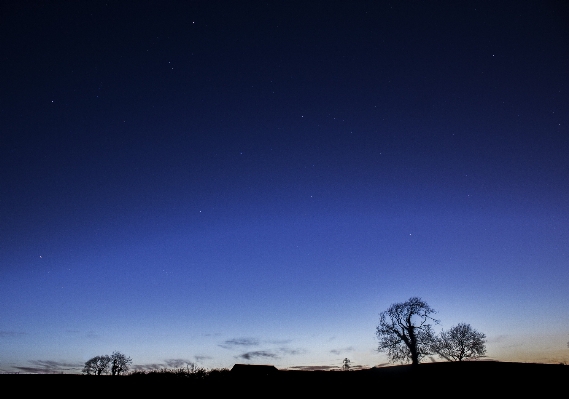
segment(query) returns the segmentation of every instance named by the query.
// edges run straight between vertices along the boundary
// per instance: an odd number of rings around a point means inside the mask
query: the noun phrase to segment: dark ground
[[[170,395],[185,396],[206,395],[210,397],[230,396],[279,397],[284,395],[288,397],[357,396],[396,396],[400,398],[424,396],[449,397],[503,397],[558,394],[565,397],[569,388],[569,365],[510,363],[481,361],[477,362],[422,364],[415,368],[409,365],[387,367],[346,372],[336,371],[277,371],[269,374],[224,372],[201,380],[195,380],[168,375],[107,376],[57,375],[0,375],[0,383],[5,391],[14,389],[12,396],[38,393],[44,395],[54,394],[60,397],[140,396],[145,397]]]

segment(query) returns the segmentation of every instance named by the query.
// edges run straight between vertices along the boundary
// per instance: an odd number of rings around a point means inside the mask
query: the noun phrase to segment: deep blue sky
[[[376,351],[378,314],[392,304],[418,295],[438,311],[439,330],[465,321],[488,335],[488,357],[499,360],[553,362],[569,360],[569,84],[569,8],[563,1],[344,1],[38,2],[6,1],[0,7],[0,371],[76,371],[90,357],[122,350],[140,367],[196,362],[203,367],[228,367],[241,362],[274,364],[278,367],[340,366],[344,356],[361,366],[384,364],[388,358]]]

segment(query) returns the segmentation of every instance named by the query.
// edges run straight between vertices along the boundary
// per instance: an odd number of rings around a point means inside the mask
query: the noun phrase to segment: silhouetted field
[[[267,373],[243,370],[239,373],[226,370],[195,376],[171,373],[141,373],[123,376],[49,375],[1,375],[0,380],[5,391],[15,389],[18,394],[24,395],[38,389],[44,394],[54,394],[65,397],[77,396],[138,395],[145,396],[179,394],[186,396],[205,395],[231,395],[244,394],[251,396],[278,397],[284,395],[299,397],[309,397],[323,394],[333,397],[358,394],[375,396],[394,395],[404,398],[427,394],[443,397],[498,396],[525,395],[535,393],[542,397],[546,394],[559,392],[566,396],[569,386],[569,366],[546,364],[505,363],[501,362],[480,361],[455,363],[427,363],[414,367],[409,365],[367,369],[354,371],[288,371],[280,370]]]

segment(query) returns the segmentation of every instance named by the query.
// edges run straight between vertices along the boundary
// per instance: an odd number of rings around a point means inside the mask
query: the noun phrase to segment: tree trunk
[[[419,355],[417,349],[417,342],[415,334],[415,328],[412,326],[410,326],[409,331],[410,344],[410,348],[409,348],[411,353],[412,365],[415,366],[419,364],[419,360],[418,359]]]

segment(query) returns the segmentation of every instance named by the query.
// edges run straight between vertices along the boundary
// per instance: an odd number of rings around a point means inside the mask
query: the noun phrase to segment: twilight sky
[[[273,364],[278,367],[340,366],[346,356],[356,365],[371,366],[388,362],[385,354],[376,352],[379,312],[417,295],[438,311],[436,332],[465,321],[488,336],[488,358],[506,361],[569,362],[569,7],[564,1],[326,1],[56,1],[3,1],[0,12],[0,371],[78,372],[86,359],[118,350],[130,356],[138,367],[174,366],[189,361],[204,367],[230,367],[235,363]]]

